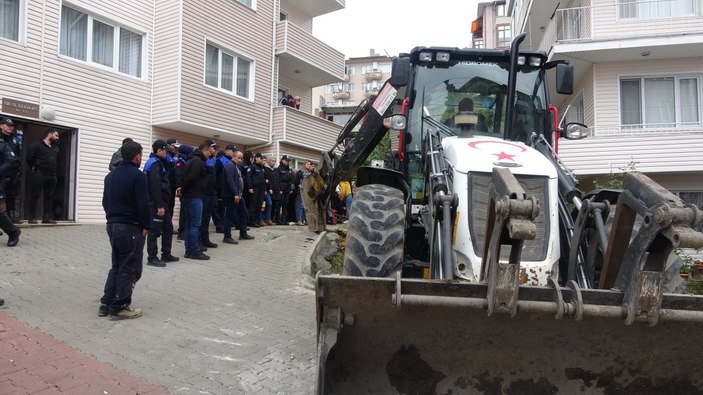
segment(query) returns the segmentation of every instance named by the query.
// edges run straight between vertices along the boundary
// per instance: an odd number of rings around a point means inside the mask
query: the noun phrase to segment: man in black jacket
[[[147,177],[139,169],[142,159],[142,146],[135,142],[127,142],[121,147],[122,163],[105,177],[102,205],[106,214],[108,234],[112,250],[112,266],[108,274],[98,315],[103,316],[110,315],[112,320],[139,318],[143,311],[131,307],[132,292],[142,273],[143,265],[143,253],[145,238],[151,226],[151,216],[149,211]]]
[[[8,215],[6,211],[6,197],[5,193],[9,175],[14,173],[15,169],[15,155],[11,148],[11,146],[0,139],[0,228],[8,235],[9,239],[7,244],[9,247],[13,247],[17,245],[19,240],[20,230],[13,222]]]
[[[16,198],[21,186],[21,159],[22,141],[23,135],[22,131],[16,131],[14,123],[11,118],[0,118],[0,142],[7,144],[14,155],[11,160],[14,164],[11,170],[9,170],[2,176],[5,181],[5,193],[6,211],[8,216],[15,225],[24,223],[18,218],[22,216],[16,210]]]
[[[267,188],[265,174],[263,167],[264,156],[260,153],[256,153],[254,157],[254,163],[248,168],[247,173],[249,188],[249,192],[251,195],[251,204],[247,203],[249,211],[249,216],[250,226],[257,227],[263,225],[261,210]]]
[[[288,214],[289,200],[293,192],[293,174],[289,167],[289,159],[287,155],[283,155],[278,166],[274,171],[278,182],[280,201],[276,211],[273,215],[274,221],[280,225],[287,225],[288,221]]]
[[[33,144],[29,149],[26,158],[27,163],[31,169],[32,177],[32,185],[29,206],[29,224],[37,224],[36,213],[36,208],[39,197],[43,190],[44,197],[43,206],[44,215],[42,223],[48,223],[55,224],[56,222],[53,218],[53,202],[54,194],[57,182],[57,172],[59,149],[57,145],[59,138],[59,133],[57,129],[49,128],[45,130],[43,139]]]
[[[219,147],[214,140],[208,138],[207,142],[212,148],[210,156],[205,157],[204,161],[206,185],[203,197],[203,210],[201,218],[200,231],[200,236],[201,250],[205,251],[209,248],[217,248],[217,244],[209,240],[209,228],[210,220],[216,215],[217,203],[217,179],[216,168],[217,160],[214,158]],[[214,221],[215,225],[218,223]]]
[[[159,267],[165,267],[167,262],[174,262],[180,259],[171,255],[172,239],[173,233],[172,214],[170,206],[171,192],[167,160],[167,143],[162,140],[157,140],[152,144],[153,152],[145,164],[144,171],[147,175],[148,182],[150,207],[152,214],[152,225],[147,238],[147,250],[148,254],[147,265]],[[158,237],[162,237],[162,259],[158,258],[158,248],[157,241]]]
[[[182,183],[178,191],[182,197],[182,202],[185,206],[186,210],[185,239],[186,248],[185,257],[187,258],[201,260],[207,260],[211,258],[204,254],[201,250],[199,239],[203,207],[203,198],[205,194],[206,185],[204,161],[215,153],[214,142],[206,141],[200,144],[197,153],[194,153],[184,166]]]

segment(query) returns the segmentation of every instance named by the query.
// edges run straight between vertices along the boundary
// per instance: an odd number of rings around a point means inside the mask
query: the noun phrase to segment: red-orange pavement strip
[[[103,395],[142,394],[157,395],[170,393],[164,387],[151,384],[144,379],[129,374],[80,351],[0,311],[0,395],[21,394],[95,394]]]

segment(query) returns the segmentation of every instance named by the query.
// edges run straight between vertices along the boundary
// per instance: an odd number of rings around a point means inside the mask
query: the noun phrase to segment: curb
[[[311,260],[313,255],[316,251],[319,244],[322,239],[330,231],[326,230],[317,234],[315,239],[311,245],[311,247],[306,253],[301,266],[301,275],[300,282],[301,286],[307,289],[314,290],[316,289],[316,279],[317,273],[311,273]]]

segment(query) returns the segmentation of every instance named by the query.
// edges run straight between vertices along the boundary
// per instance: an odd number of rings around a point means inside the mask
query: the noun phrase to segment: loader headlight
[[[431,62],[433,58],[433,56],[432,52],[421,52],[419,55],[419,60],[422,62]]]
[[[449,62],[450,58],[450,53],[446,52],[437,52],[436,57],[436,61],[439,62]]]
[[[392,130],[404,130],[406,127],[407,120],[405,115],[400,114],[397,114],[384,118],[383,122],[385,127]]]
[[[520,67],[521,66],[525,65],[526,60],[525,56],[518,56],[517,63]]]
[[[542,62],[542,59],[538,57],[530,57],[529,61],[529,65],[535,67],[540,67]]]
[[[562,130],[563,137],[569,140],[578,140],[587,137],[590,133],[588,126],[580,123],[567,123]]]

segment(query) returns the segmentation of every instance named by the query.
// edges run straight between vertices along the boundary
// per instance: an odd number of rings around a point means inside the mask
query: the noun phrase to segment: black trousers
[[[277,209],[274,216],[274,221],[280,224],[287,223],[288,221],[288,214],[289,200],[291,195],[288,191],[284,191],[280,194],[281,198],[278,202],[279,202],[277,206],[273,206]]]
[[[107,230],[112,250],[112,266],[108,274],[101,303],[108,305],[109,313],[116,313],[131,304],[133,290],[136,284],[141,277],[143,268],[143,252],[145,240],[140,226],[131,224],[107,224]]]
[[[203,208],[200,227],[200,239],[202,242],[209,241],[209,228],[210,220],[213,215],[213,213],[217,208],[217,199],[215,195],[206,195],[202,197],[203,204]]]
[[[147,252],[149,258],[156,258],[158,255],[158,247],[157,240],[160,236],[162,239],[162,249],[161,247],[162,256],[171,254],[173,231],[172,215],[169,207],[164,208],[166,209],[163,217],[158,216],[156,208],[152,206],[152,226],[147,235]]]
[[[8,211],[12,213],[16,211],[16,197],[18,196],[18,192],[20,188],[21,178],[17,172],[15,176],[9,177],[7,182],[5,186],[5,200],[7,212]],[[15,216],[19,218],[21,216],[20,213],[14,213]]]
[[[223,217],[223,230],[225,238],[232,238],[232,226],[235,225],[236,229],[239,230],[239,235],[243,236],[247,234],[247,217],[248,213],[245,201],[241,197],[238,204],[234,202],[234,197],[225,197],[223,200],[225,207],[225,213]]]
[[[32,184],[29,208],[29,219],[36,219],[36,208],[40,194],[43,192],[43,203],[44,219],[53,219],[53,197],[57,183],[57,179],[56,175],[52,175],[44,174],[39,171],[35,171],[32,175]]]
[[[0,198],[0,228],[9,236],[16,234],[19,230],[14,224],[9,217],[6,212],[6,204],[4,198]],[[2,192],[0,192],[0,195],[2,195]]]
[[[262,219],[261,207],[265,199],[265,190],[253,190],[253,193],[251,195],[251,202],[247,201],[246,203],[248,207],[249,215],[249,221],[253,224],[258,224]]]

